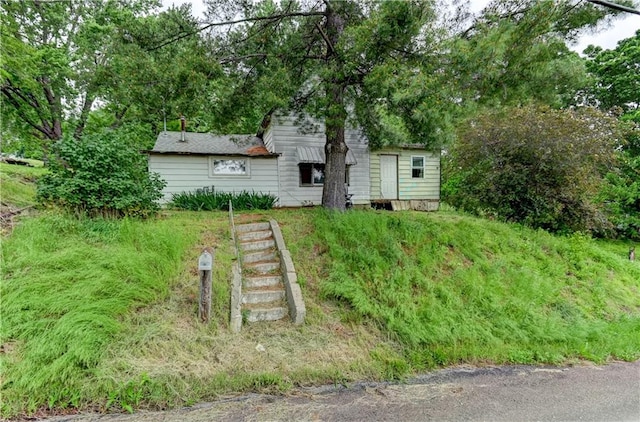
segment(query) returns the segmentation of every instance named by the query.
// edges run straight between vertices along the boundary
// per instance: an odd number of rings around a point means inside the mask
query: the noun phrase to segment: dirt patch
[[[32,211],[34,207],[33,206],[21,207],[17,207],[9,204],[1,203],[0,206],[0,233],[2,236],[6,236],[10,234],[17,223],[18,219],[21,215],[25,215]]]

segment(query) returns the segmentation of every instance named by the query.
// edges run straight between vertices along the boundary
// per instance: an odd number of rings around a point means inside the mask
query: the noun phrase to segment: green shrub
[[[234,210],[262,210],[271,209],[274,205],[277,199],[275,196],[258,192],[250,192],[244,191],[237,193],[233,193],[216,191],[214,186],[198,189],[194,192],[183,192],[178,194],[174,194],[172,198],[172,205],[177,208],[194,211],[207,210],[205,211],[222,210],[228,210],[229,201],[231,201]]]
[[[615,118],[591,109],[569,110],[554,110],[543,107],[519,107],[479,115],[460,128],[459,139],[450,151],[443,165],[443,200],[458,208],[480,215],[491,215],[507,221],[518,222],[532,227],[560,233],[587,232],[599,235],[608,235],[613,227],[604,212],[604,207],[596,201],[604,181],[604,175],[617,164],[615,151],[624,135],[623,128]]]
[[[602,197],[608,217],[612,222],[619,237],[635,240],[640,240],[640,115],[634,131],[629,135],[628,142],[623,147],[620,153],[620,165],[606,176],[607,184],[603,186]]]
[[[38,182],[37,199],[42,203],[56,205],[81,215],[118,217],[123,216],[140,216],[145,217],[156,212],[160,208],[156,201],[162,197],[161,191],[165,184],[158,175],[147,172],[146,159],[128,139],[116,131],[106,130],[100,133],[88,135],[77,141],[70,137],[66,137],[54,144],[52,156],[57,157],[50,163],[50,173],[46,175]]]

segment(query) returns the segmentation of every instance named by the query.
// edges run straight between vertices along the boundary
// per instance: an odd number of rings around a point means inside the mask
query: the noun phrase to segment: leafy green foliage
[[[67,129],[78,136],[82,133],[88,114],[97,97],[105,94],[114,87],[110,80],[110,63],[117,60],[119,54],[128,55],[121,47],[126,37],[126,28],[140,16],[150,11],[158,4],[153,0],[138,0],[122,3],[100,0],[89,2],[19,2],[2,0],[3,12],[0,16],[2,24],[2,62],[2,81],[1,90],[4,101],[3,115],[12,117],[12,130],[26,139],[36,133],[45,145],[48,140],[59,140]]]
[[[607,182],[603,187],[601,198],[618,235],[626,238],[640,240],[640,117],[635,123],[635,130],[630,132],[625,143],[619,152],[619,165],[606,176]]]
[[[603,188],[601,199],[604,203],[618,235],[634,239],[640,239],[640,75],[638,68],[640,64],[640,30],[633,37],[620,41],[614,50],[603,50],[598,47],[591,46],[584,51],[588,55],[587,68],[596,78],[591,90],[587,92],[594,104],[605,110],[611,110],[621,115],[620,120],[629,123],[632,127],[627,136],[626,141],[619,149],[620,162],[617,168],[607,174],[607,183]]]
[[[443,192],[444,200],[457,207],[476,213],[488,213],[503,219],[556,232],[582,231],[603,234],[610,229],[610,224],[595,201],[603,182],[603,176],[615,163],[615,148],[623,142],[624,135],[616,119],[591,109],[581,109],[574,111],[555,111],[547,108],[526,107],[487,113],[470,120],[461,129],[458,142],[451,151],[446,163]]]
[[[194,211],[199,211],[228,210],[230,201],[234,210],[264,210],[271,209],[278,199],[273,195],[256,192],[243,191],[238,193],[216,191],[214,186],[196,190],[195,192],[185,192],[173,195],[171,204],[176,208]]]
[[[573,103],[576,92],[588,85],[589,81],[584,62],[577,54],[568,49],[567,42],[575,39],[582,29],[594,27],[600,21],[606,18],[607,11],[587,2],[542,0],[527,0],[521,1],[497,0],[489,3],[485,10],[451,43],[447,72],[451,75],[449,84],[455,84],[454,92],[462,104],[469,108],[502,105],[515,105],[538,102],[558,107]]]
[[[593,91],[593,94],[597,100],[599,107],[607,110],[613,107],[619,107],[625,112],[632,112],[640,107],[640,73],[638,69],[640,62],[640,30],[633,37],[620,41],[614,50],[604,50],[598,47],[591,46],[584,51],[588,56],[587,67],[597,78]]]
[[[146,158],[119,132],[106,130],[99,134],[87,135],[77,142],[68,136],[54,144],[53,151],[58,159],[50,163],[50,173],[39,180],[37,197],[41,203],[56,205],[79,214],[109,216],[140,216],[145,217],[156,212],[159,208],[157,202],[162,196],[161,191],[165,183],[157,174],[151,174],[147,171]]]

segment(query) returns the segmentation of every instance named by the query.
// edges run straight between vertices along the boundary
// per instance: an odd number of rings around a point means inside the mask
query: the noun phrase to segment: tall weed
[[[126,313],[164,297],[168,291],[168,283],[180,268],[181,259],[192,238],[169,221],[103,220],[78,219],[59,215],[46,215],[24,221],[3,244],[1,298],[2,325],[0,331],[2,344],[15,344],[17,358],[12,362],[3,362],[3,413],[11,406],[34,409],[45,404],[50,407],[78,406],[77,398],[88,394],[80,394],[110,341],[123,329],[121,319]]]
[[[600,361],[613,357],[629,359],[640,357],[640,338],[636,335],[640,327],[640,267],[629,263],[621,253],[614,255],[598,247],[598,243],[582,236],[556,237],[540,231],[447,214],[387,213],[366,211],[345,213],[318,213],[316,217],[317,235],[330,255],[331,270],[320,288],[324,295],[348,304],[351,311],[381,324],[407,347],[408,355],[418,368],[472,360],[491,360],[499,362],[555,362],[568,358],[585,358]]]

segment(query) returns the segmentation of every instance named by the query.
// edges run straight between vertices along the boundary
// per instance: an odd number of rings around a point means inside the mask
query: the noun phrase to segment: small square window
[[[411,157],[412,163],[412,178],[424,178],[424,171],[425,157],[423,156],[413,156]]]
[[[324,164],[318,164],[304,163],[299,165],[300,173],[300,184],[303,186],[310,186],[323,185],[324,181]]]

